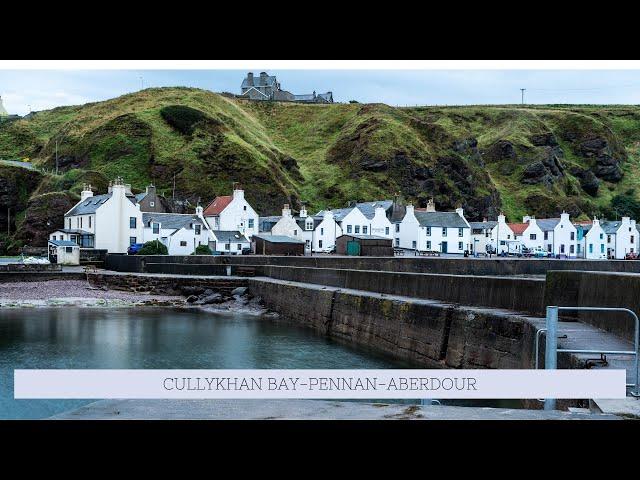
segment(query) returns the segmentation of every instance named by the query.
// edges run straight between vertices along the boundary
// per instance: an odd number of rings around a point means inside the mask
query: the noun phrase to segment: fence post
[[[552,370],[557,369],[557,334],[558,312],[558,306],[548,306],[546,309],[546,328],[547,330],[545,344],[545,369]],[[556,399],[545,399],[544,406],[544,410],[554,410],[556,406]]]

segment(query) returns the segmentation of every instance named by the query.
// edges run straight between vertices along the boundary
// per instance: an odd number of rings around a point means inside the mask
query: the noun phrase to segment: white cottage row
[[[218,197],[208,208],[221,198],[223,205],[219,202],[215,208],[211,208],[209,219],[205,215],[205,210],[198,205],[195,214],[183,214],[148,212],[143,212],[136,198],[131,192],[130,186],[124,184],[120,178],[110,186],[107,194],[95,195],[88,186],[81,192],[81,200],[65,214],[64,227],[51,233],[49,239],[53,241],[73,241],[82,248],[104,249],[111,253],[125,253],[129,247],[134,244],[157,240],[164,244],[171,255],[190,255],[199,245],[208,245],[212,250],[224,253],[238,254],[251,246],[246,235],[257,229],[257,215],[244,199],[244,192],[237,190],[229,197]],[[213,223],[219,228],[212,228],[209,222]],[[237,211],[247,212],[242,215]]]

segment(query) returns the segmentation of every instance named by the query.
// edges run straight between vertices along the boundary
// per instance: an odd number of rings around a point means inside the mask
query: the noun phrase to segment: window
[[[611,235],[607,235],[607,243],[611,243]]]
[[[160,224],[158,223],[153,223],[152,226],[152,233],[155,234],[159,234],[160,226]]]
[[[84,227],[83,226],[83,219],[84,218],[80,217],[80,228]]]
[[[323,246],[323,241],[321,240],[319,240],[318,243],[319,248],[322,248]]]
[[[630,242],[633,243],[634,243],[634,238],[633,234],[630,238]]]
[[[187,246],[187,242],[185,241],[180,241],[180,246]]]
[[[68,221],[68,228],[71,229],[71,218],[69,218]]]
[[[463,228],[459,228],[458,231],[458,235],[459,237],[463,237]]]
[[[297,231],[298,233],[297,229],[294,229],[293,233],[295,237],[296,235],[297,237]]]
[[[415,249],[416,249],[416,241],[412,241],[412,248]]]
[[[194,228],[195,228],[195,235],[200,235],[201,233],[201,225],[197,224],[196,224]]]
[[[347,225],[347,233],[352,233],[352,227],[351,225]]]
[[[569,248],[570,254],[572,254],[574,253],[574,245],[570,245],[570,250]]]
[[[581,246],[579,243],[577,246],[577,253],[580,254],[581,252]]]
[[[593,244],[589,244],[589,253],[592,254],[593,252]]]
[[[137,225],[137,221],[136,217],[130,217],[130,229],[135,229]]]
[[[254,219],[248,219],[248,228],[254,228]]]
[[[395,230],[396,232],[400,232],[400,224],[398,223],[396,223],[396,227]]]
[[[395,241],[395,246],[398,247],[399,247],[399,238],[396,238]]]
[[[135,237],[130,237],[130,245],[133,245],[137,243],[137,238]]]
[[[562,244],[560,246],[560,253],[565,253],[565,246],[566,245]]]
[[[247,206],[245,204],[243,207],[244,212],[245,211],[247,210]]]
[[[80,226],[80,219],[78,216],[76,219],[76,227],[79,228]]]
[[[536,240],[537,236],[536,234],[530,234],[530,240]]]
[[[547,245],[547,249],[550,253],[552,250],[552,245],[550,244]]]
[[[600,233],[599,237],[601,241],[603,238],[603,233]]]
[[[431,250],[431,241],[427,241],[426,244],[426,248],[427,250]]]
[[[363,234],[365,234],[366,235],[368,231],[368,227],[366,226],[361,227],[363,228]]]
[[[324,230],[322,227],[320,230],[320,234],[323,235],[324,234]]]
[[[575,232],[571,232],[570,237],[570,238],[572,241],[575,240]]]
[[[313,222],[307,222],[306,225],[306,229],[309,230],[313,230]]]
[[[88,218],[89,224],[89,228],[92,228],[92,216],[89,216]]]
[[[431,227],[426,227],[426,234],[427,236],[431,236]]]
[[[361,226],[357,225],[355,227],[355,233],[358,234],[360,233],[360,227]]]
[[[458,249],[461,250],[463,249],[463,242],[459,242],[458,245]]]
[[[385,235],[389,235],[389,227],[385,227]]]
[[[448,228],[444,227],[442,229],[442,236],[446,236],[447,234],[447,229]]]
[[[239,243],[237,245],[237,250],[240,251],[242,250],[242,245],[243,244]]]
[[[544,233],[544,240],[548,240],[548,233],[546,230]]]
[[[506,245],[506,241],[505,240],[501,240],[500,242],[500,246],[501,244],[502,246]]]
[[[65,252],[67,253],[71,253],[73,252],[73,248],[71,247],[65,247]]]
[[[606,245],[602,244],[600,246],[601,253],[604,253],[605,246]]]
[[[230,251],[231,247],[231,245],[232,244],[228,243],[224,245],[224,249]]]

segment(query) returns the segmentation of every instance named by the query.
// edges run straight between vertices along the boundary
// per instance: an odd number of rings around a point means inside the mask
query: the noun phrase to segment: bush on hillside
[[[623,194],[619,194],[614,196],[611,202],[610,208],[606,212],[607,216],[612,219],[624,216],[628,216],[634,219],[640,219],[640,201],[637,199],[633,190],[629,190]]]
[[[160,110],[160,114],[165,121],[176,130],[184,135],[191,135],[195,128],[196,124],[208,120],[209,118],[206,114],[199,110],[190,107],[178,105],[173,105],[164,107]]]
[[[158,240],[153,240],[155,241],[150,241],[145,243],[142,248],[138,251],[138,255],[168,255],[168,250],[166,246]]]
[[[198,245],[194,251],[194,255],[211,255],[212,253],[210,248],[206,245]]]

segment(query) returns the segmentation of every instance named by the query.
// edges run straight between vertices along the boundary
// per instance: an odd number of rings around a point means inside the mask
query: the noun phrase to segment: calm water
[[[187,369],[210,368],[403,368],[408,366],[368,352],[351,349],[333,342],[308,330],[274,324],[260,317],[238,314],[215,314],[194,310],[147,308],[127,309],[54,308],[50,309],[32,309],[0,310],[0,418],[43,418],[87,404],[92,400],[13,400],[13,370],[17,368],[179,368]]]
[[[95,308],[53,308],[49,309],[0,309],[0,419],[24,419],[43,418],[87,404],[95,400],[13,400],[13,370],[17,368],[119,368],[243,369],[258,368],[270,369],[289,368],[351,368],[368,369],[391,368],[412,368],[408,364],[395,361],[372,352],[341,345],[305,329],[275,324],[261,317],[241,314],[217,314],[196,310],[145,308],[101,309]],[[454,405],[519,407],[518,401],[442,401]],[[403,403],[419,403],[421,400],[404,400]]]

